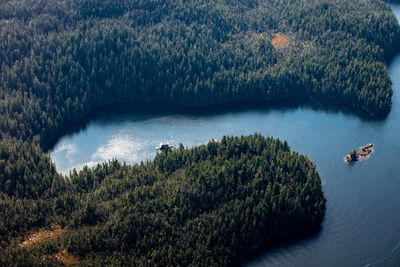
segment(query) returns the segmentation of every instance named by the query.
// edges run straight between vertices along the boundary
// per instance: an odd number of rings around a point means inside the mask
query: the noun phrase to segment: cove
[[[211,139],[219,139],[225,135],[247,135],[255,132],[288,141],[291,149],[310,156],[311,160],[315,162],[323,182],[323,187],[327,202],[326,216],[321,230],[317,235],[295,242],[287,243],[260,251],[245,263],[250,266],[383,266],[394,266],[400,263],[400,95],[400,56],[396,56],[392,61],[389,67],[394,93],[392,100],[392,110],[385,119],[375,119],[351,112],[343,108],[327,107],[322,108],[317,105],[291,105],[283,107],[228,109],[209,109],[205,112],[183,112],[158,108],[123,108],[104,110],[79,127],[71,129],[70,133],[62,137],[50,152],[52,158],[60,172],[67,174],[75,167],[78,171],[85,165],[91,166],[113,158],[129,164],[152,159],[156,153],[155,147],[161,142],[168,142],[174,145],[181,143],[189,147],[205,143]],[[356,149],[368,143],[375,143],[375,152],[370,158],[353,165],[344,163],[343,158],[352,148]],[[391,5],[396,17],[400,19],[400,5]]]

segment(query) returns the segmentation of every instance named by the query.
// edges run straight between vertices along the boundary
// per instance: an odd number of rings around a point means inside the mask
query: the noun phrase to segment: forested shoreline
[[[260,101],[264,102],[303,99],[311,99],[342,104],[366,110],[377,116],[383,116],[390,111],[392,91],[389,75],[385,63],[398,47],[400,31],[396,20],[387,4],[379,0],[357,1],[253,1],[245,4],[241,2],[210,1],[206,3],[194,1],[176,2],[161,1],[143,2],[136,0],[115,2],[66,0],[62,1],[43,0],[32,3],[19,0],[17,5],[5,0],[0,7],[0,35],[1,83],[0,128],[2,136],[16,136],[24,140],[39,134],[42,145],[49,139],[53,139],[63,131],[65,123],[78,121],[95,108],[116,103],[160,103],[175,106],[207,106],[237,102]],[[272,41],[278,33],[286,37],[287,43],[282,46],[273,46]]]
[[[154,160],[132,166],[113,161],[108,162],[91,169],[86,167],[80,172],[73,172],[66,182],[61,179],[43,192],[40,187],[30,187],[31,193],[25,192],[25,199],[19,198],[20,191],[4,191],[1,204],[2,222],[8,223],[8,232],[2,224],[3,246],[11,227],[17,235],[28,223],[61,225],[67,232],[59,238],[50,239],[21,249],[17,243],[0,251],[1,265],[42,263],[51,265],[57,263],[54,254],[65,249],[79,259],[82,265],[88,264],[180,266],[196,265],[207,266],[230,266],[239,264],[243,254],[249,252],[249,248],[257,244],[268,244],[275,240],[318,229],[324,217],[326,200],[323,195],[321,181],[314,164],[307,157],[291,151],[287,143],[256,134],[245,137],[223,137],[219,142],[211,140],[208,144],[188,149],[181,145],[174,151],[159,153]],[[25,218],[16,218],[21,208],[26,212]]]
[[[114,161],[64,177],[58,173],[48,154],[42,151],[65,130],[66,125],[80,121],[97,108],[115,104],[147,103],[186,107],[205,107],[224,104],[257,101],[265,102],[311,100],[338,103],[367,111],[376,116],[384,116],[390,111],[392,91],[386,63],[398,48],[400,37],[399,26],[387,3],[379,0],[353,1],[349,0],[285,1],[274,0],[256,1],[214,1],[71,0],[5,1],[0,3],[0,216],[1,265],[20,263],[42,264],[44,254],[54,254],[60,246],[82,259],[105,260],[115,264],[115,259],[121,258],[123,262],[144,264],[148,261],[166,264],[188,264],[190,256],[210,265],[232,265],[248,244],[245,237],[255,243],[269,241],[264,224],[252,223],[263,209],[258,210],[257,205],[275,203],[275,208],[296,222],[310,222],[313,228],[322,222],[325,204],[318,175],[313,164],[306,158],[290,151],[287,144],[259,136],[226,139],[233,146],[247,142],[246,153],[237,155],[235,150],[220,161],[202,160],[206,182],[214,181],[222,162],[240,166],[241,171],[254,160],[267,160],[272,171],[284,176],[270,177],[267,169],[261,178],[262,186],[279,186],[270,197],[288,194],[280,203],[249,202],[236,195],[238,210],[243,212],[246,227],[252,227],[249,236],[240,236],[232,245],[219,236],[231,235],[230,228],[218,228],[214,253],[207,250],[210,240],[203,240],[201,235],[189,238],[195,231],[195,223],[207,222],[216,227],[221,223],[216,218],[230,213],[229,204],[237,204],[222,193],[218,208],[210,208],[210,213],[201,216],[194,204],[185,211],[197,215],[185,230],[174,228],[172,238],[180,238],[178,232],[186,233],[187,243],[174,247],[176,239],[164,240],[166,233],[159,230],[169,222],[164,211],[167,199],[161,199],[155,207],[139,207],[138,213],[129,206],[132,200],[156,198],[158,193],[169,194],[155,186],[154,191],[149,186],[171,180],[173,184],[183,177],[189,177],[188,182],[201,177],[201,171],[190,165],[191,160],[186,159],[187,166],[179,170],[160,169],[164,161],[183,154],[201,158],[207,155],[209,147],[221,148],[222,143],[213,143],[201,148],[183,149],[142,165],[126,166]],[[62,239],[39,245],[31,250],[21,249],[14,243],[26,232],[54,224],[69,228],[68,233]],[[159,236],[149,238],[153,243],[160,238],[169,249],[154,249],[156,245],[136,240],[135,247],[124,247],[136,233],[129,225],[143,217]],[[253,167],[244,180],[246,197],[260,197],[265,187],[252,183],[259,173]],[[309,194],[314,196],[306,200],[315,214],[305,213],[291,200]],[[284,222],[288,234],[302,230],[290,221]],[[199,183],[192,188],[179,188],[185,197],[195,187],[202,193]],[[264,150],[252,152],[253,141],[264,144]],[[198,250],[184,251],[185,245],[200,244]],[[300,188],[307,188],[307,180],[315,186],[308,192],[299,192]],[[132,196],[123,186],[135,190],[136,182],[140,192]],[[287,213],[286,204],[293,205],[294,218]],[[210,229],[201,227],[207,237],[214,237]],[[263,151],[274,156],[269,158],[259,155]],[[207,195],[196,199],[206,204]],[[54,264],[54,258],[46,258],[45,263]],[[120,244],[111,234],[126,241]],[[112,207],[117,211],[115,219],[111,214]],[[299,190],[292,186],[296,182],[300,184]],[[144,221],[139,230],[147,229]],[[287,175],[287,180],[275,182]],[[159,215],[164,220],[153,220]]]

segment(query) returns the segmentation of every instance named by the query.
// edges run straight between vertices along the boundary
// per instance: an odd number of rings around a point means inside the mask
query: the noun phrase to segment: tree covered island
[[[254,244],[270,244],[276,240],[319,229],[325,213],[325,200],[322,190],[320,178],[313,163],[307,157],[291,151],[287,143],[256,134],[251,136],[233,137],[224,137],[219,141],[211,141],[207,144],[189,149],[181,147],[167,153],[160,152],[153,161],[131,166],[112,161],[90,169],[86,167],[79,173],[75,172],[66,180],[59,180],[57,186],[49,186],[41,198],[29,197],[23,200],[12,196],[14,192],[4,193],[2,204],[1,219],[11,225],[18,223],[19,218],[15,214],[20,209],[30,210],[40,206],[40,214],[26,213],[26,220],[42,220],[48,224],[62,225],[64,229],[56,238],[49,238],[31,245],[12,246],[1,252],[0,257],[3,266],[18,262],[22,264],[32,262],[53,264],[57,263],[56,255],[64,251],[84,265],[88,264],[180,266],[198,265],[203,266],[229,266],[238,264],[243,256]],[[2,232],[5,239],[10,232]],[[20,207],[21,202],[26,206]]]

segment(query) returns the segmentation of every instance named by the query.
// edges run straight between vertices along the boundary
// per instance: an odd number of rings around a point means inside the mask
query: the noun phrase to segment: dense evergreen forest
[[[62,225],[67,231],[63,236],[22,249],[17,246],[9,246],[0,253],[0,265],[41,263],[56,264],[56,258],[52,256],[62,248],[76,256],[82,264],[127,264],[135,266],[187,266],[193,264],[201,266],[229,266],[239,264],[241,257],[253,244],[262,244],[306,231],[310,231],[319,227],[325,212],[325,199],[322,192],[321,181],[315,167],[308,158],[295,152],[291,152],[287,143],[256,134],[248,137],[225,137],[219,142],[211,140],[208,144],[188,149],[182,146],[168,153],[159,153],[153,161],[131,166],[112,161],[91,169],[86,167],[79,173],[75,172],[65,181],[57,178],[48,183],[45,179],[25,192],[4,190],[0,210],[2,219],[1,232],[3,241],[12,234],[41,223]],[[26,194],[22,199],[19,194]],[[26,215],[21,218],[22,211]],[[45,261],[43,255],[48,255]]]
[[[0,134],[25,139],[39,134],[41,145],[45,145],[61,133],[66,123],[80,120],[95,108],[115,103],[159,103],[182,106],[203,106],[246,101],[271,101],[293,99],[312,99],[343,104],[364,109],[376,115],[384,115],[390,111],[392,89],[385,61],[389,59],[400,42],[400,28],[387,3],[380,0],[293,0],[287,1],[269,0],[235,1],[215,0],[209,1],[189,0],[181,1],[159,0],[56,0],[6,0],[0,2]],[[273,46],[278,33],[282,40]]]
[[[117,103],[160,103],[176,106],[204,106],[251,101],[315,100],[352,106],[380,116],[390,112],[392,90],[386,63],[399,45],[400,29],[387,3],[379,0],[235,0],[185,1],[157,0],[2,0],[0,4],[0,219],[0,265],[20,264],[54,264],[54,257],[44,258],[43,255],[53,255],[60,247],[83,260],[116,263],[187,265],[192,260],[208,265],[232,265],[253,244],[266,242],[318,226],[322,219],[325,204],[318,175],[308,159],[289,151],[287,144],[258,136],[229,138],[190,150],[181,148],[174,153],[159,155],[154,161],[134,166],[126,166],[114,161],[64,177],[57,172],[46,150],[70,123],[79,121],[96,108]],[[54,224],[69,230],[61,237],[23,250],[17,246],[19,238],[28,231]]]

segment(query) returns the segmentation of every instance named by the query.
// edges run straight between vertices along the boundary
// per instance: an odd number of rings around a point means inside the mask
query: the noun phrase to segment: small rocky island
[[[363,159],[368,157],[369,156],[374,152],[373,145],[372,143],[366,145],[361,147],[359,152],[355,152],[357,151],[355,149],[351,150],[349,154],[347,156],[346,154],[345,161],[348,162],[354,162],[360,160],[358,159]]]

